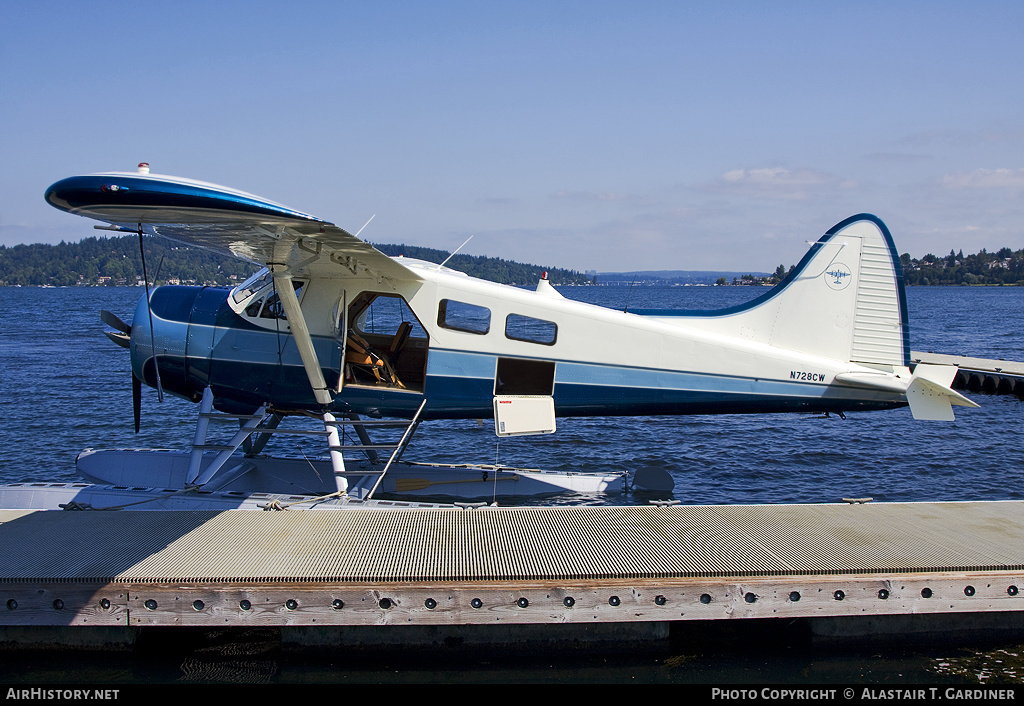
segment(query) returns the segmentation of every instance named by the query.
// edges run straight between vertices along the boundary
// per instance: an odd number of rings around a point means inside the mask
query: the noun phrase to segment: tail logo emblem
[[[828,286],[834,290],[841,290],[846,288],[852,279],[850,270],[846,265],[839,263],[834,263],[823,275]]]

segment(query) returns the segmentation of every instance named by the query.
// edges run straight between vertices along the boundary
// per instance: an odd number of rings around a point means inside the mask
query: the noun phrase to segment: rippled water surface
[[[957,408],[954,423],[915,422],[907,409],[849,414],[846,419],[797,414],[571,419],[560,419],[556,435],[496,440],[491,423],[458,420],[423,424],[406,457],[414,460],[493,463],[558,470],[601,470],[655,466],[668,470],[676,480],[674,497],[686,503],[772,503],[829,502],[852,496],[891,501],[1020,499],[1024,455],[1021,400],[1010,396],[974,395],[981,409]],[[159,403],[155,389],[144,389],[142,433],[133,434],[128,354],[105,338],[97,312],[106,308],[129,321],[141,291],[136,288],[0,288],[0,353],[4,362],[0,380],[5,422],[0,427],[0,482],[30,480],[75,481],[74,457],[85,447],[185,448],[192,436],[196,406],[169,396]],[[912,349],[917,350],[1013,360],[1024,360],[1024,288],[909,288]],[[721,308],[758,296],[764,289],[741,287],[577,287],[562,289],[567,296],[614,308]],[[560,497],[547,502],[633,503],[650,498],[626,494],[597,498]]]

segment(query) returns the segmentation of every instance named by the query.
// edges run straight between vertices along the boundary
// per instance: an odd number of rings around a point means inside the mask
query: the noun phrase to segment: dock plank
[[[0,625],[343,625],[616,622],[917,613],[1023,611],[1024,603],[1024,502],[1001,502],[716,506],[654,506],[364,510],[309,512],[114,512],[0,511],[0,601]]]
[[[911,362],[920,363],[957,366],[964,369],[982,372],[1001,373],[1009,376],[1024,377],[1024,362],[978,358],[973,357],[925,352],[911,351]]]

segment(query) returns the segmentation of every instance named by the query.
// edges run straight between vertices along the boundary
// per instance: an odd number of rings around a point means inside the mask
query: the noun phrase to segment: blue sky
[[[796,263],[811,241],[844,217],[866,211],[886,221],[902,254],[1024,247],[1024,2],[532,2],[48,2],[7,2],[0,4],[0,244],[70,241],[96,235],[91,222],[49,208],[41,197],[48,184],[70,175],[129,169],[146,160],[154,172],[194,178],[252,192],[356,230],[375,215],[363,238],[450,249],[475,236],[463,251],[580,270],[695,269],[769,271]]]

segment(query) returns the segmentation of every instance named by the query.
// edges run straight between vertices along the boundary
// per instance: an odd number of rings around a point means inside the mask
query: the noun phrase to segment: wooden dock
[[[912,364],[922,363],[954,366],[960,368],[952,384],[954,389],[993,394],[1011,394],[1024,399],[1024,363],[1012,361],[974,358],[971,357],[913,351],[911,355]]]
[[[658,623],[738,619],[1024,612],[1024,502],[1000,502],[718,506],[621,506],[352,510],[273,512],[245,510],[132,512],[0,511],[0,626],[391,626]]]

